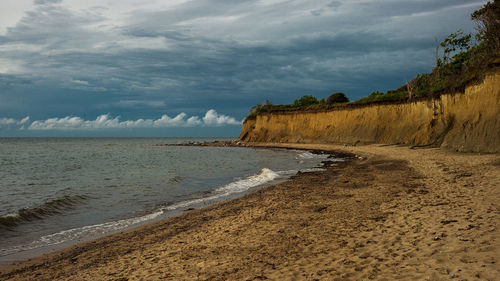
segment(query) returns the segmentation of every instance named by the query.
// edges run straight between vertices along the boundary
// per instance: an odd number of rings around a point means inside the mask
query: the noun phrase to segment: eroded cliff
[[[355,108],[345,108],[323,112],[292,112],[260,114],[253,119],[247,119],[244,123],[240,137],[240,141],[253,142],[327,143],[353,144],[358,143],[404,144],[420,146],[438,146],[464,152],[500,152],[500,72],[496,72],[486,76],[482,82],[465,88],[465,93],[445,94],[436,99],[396,104],[372,105]]]

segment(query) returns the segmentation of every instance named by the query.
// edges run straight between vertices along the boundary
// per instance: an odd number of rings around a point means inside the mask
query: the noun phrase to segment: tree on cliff
[[[343,103],[349,102],[349,100],[344,93],[340,92],[338,92],[331,95],[326,99],[326,103],[328,104]]]
[[[293,104],[293,105],[297,107],[300,106],[307,106],[317,104],[320,102],[314,96],[310,95],[305,95],[300,98],[295,100]]]
[[[451,34],[447,37],[439,45],[444,48],[443,59],[438,61],[438,66],[440,66],[444,63],[454,62],[460,60],[466,53],[471,47],[471,34],[465,34],[460,30]]]
[[[487,47],[497,54],[499,53],[500,47],[500,0],[494,0],[493,2],[489,2],[480,9],[471,14],[471,18],[478,23],[478,28],[477,26],[478,33],[476,37],[478,40],[489,46]]]

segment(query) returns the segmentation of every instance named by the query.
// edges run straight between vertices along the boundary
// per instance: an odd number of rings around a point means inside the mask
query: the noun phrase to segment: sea
[[[298,172],[308,172],[320,170],[321,163],[331,155],[296,150],[231,147],[181,146],[171,144],[195,143],[226,139],[157,138],[0,138],[0,263],[4,264],[48,252],[58,248],[105,235],[181,213],[190,208],[198,208],[237,196],[277,182],[285,180]]]

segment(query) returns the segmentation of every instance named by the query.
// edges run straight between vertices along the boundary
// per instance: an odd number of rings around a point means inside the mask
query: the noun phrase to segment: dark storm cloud
[[[34,3],[38,5],[49,4],[59,3],[63,1],[61,0],[34,0]]]
[[[88,11],[76,13],[60,6],[37,6],[34,10],[28,11],[24,17],[19,21],[15,27],[8,28],[7,35],[2,38],[1,44],[15,43],[38,44],[50,44],[43,47],[47,50],[52,50],[57,51],[69,46],[89,47],[90,43],[99,36],[99,32],[95,30],[88,30],[83,27],[104,20],[100,14]]]
[[[0,116],[20,119],[27,115],[36,115],[43,119],[53,116],[76,116],[92,118],[108,112],[112,116],[122,115],[128,118],[156,118],[168,110],[173,116],[185,111],[189,115],[202,115],[212,108],[240,119],[246,115],[250,107],[268,98],[275,103],[288,103],[306,93],[326,98],[332,91],[344,91],[353,100],[376,90],[385,90],[397,87],[418,73],[431,70],[434,62],[434,36],[451,33],[462,26],[472,26],[467,15],[483,2],[458,0],[432,1],[291,1],[269,4],[265,1],[191,1],[168,8],[153,11],[145,9],[130,12],[118,23],[102,9],[75,10],[63,5],[69,2],[37,0],[35,7],[4,35],[0,36]]]
[[[432,0],[410,1],[404,1],[393,0],[389,1],[380,1],[362,2],[359,9],[370,11],[371,14],[378,14],[388,16],[402,16],[415,14],[429,12],[437,13],[441,10],[465,5],[482,3],[481,1],[467,0],[442,0],[438,1]]]
[[[328,7],[334,9],[336,9],[342,5],[342,2],[338,1],[332,1],[328,3],[327,6]]]

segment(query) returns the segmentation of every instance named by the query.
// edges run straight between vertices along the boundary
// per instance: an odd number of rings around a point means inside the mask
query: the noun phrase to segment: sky
[[[454,0],[194,0],[0,0],[0,137],[37,136],[212,136],[237,137],[242,122],[252,106],[269,101],[274,104],[287,104],[304,95],[325,98],[335,92],[343,92],[353,101],[374,92],[397,88],[419,73],[430,72],[435,63],[436,38],[440,42],[449,34],[459,29],[469,33],[475,30],[469,15],[487,1]]]

